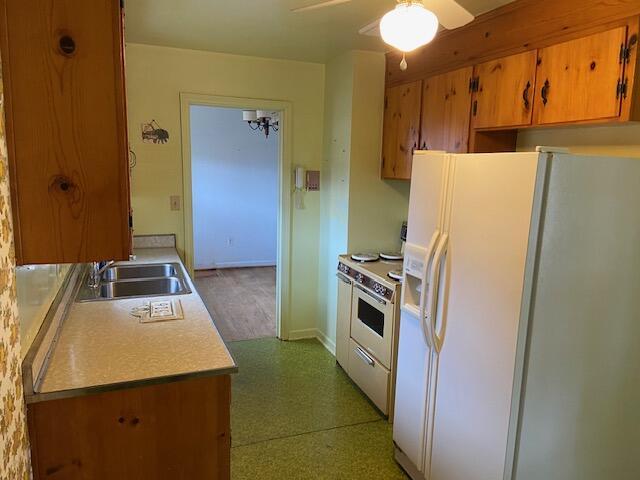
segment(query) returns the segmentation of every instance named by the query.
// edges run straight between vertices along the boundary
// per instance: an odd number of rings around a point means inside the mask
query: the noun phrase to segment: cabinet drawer
[[[386,416],[389,412],[389,398],[390,372],[381,364],[352,339],[350,339],[349,360],[348,373],[353,380]]]

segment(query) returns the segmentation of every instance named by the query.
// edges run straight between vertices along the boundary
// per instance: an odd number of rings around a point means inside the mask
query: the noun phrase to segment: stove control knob
[[[357,282],[362,284],[364,281],[364,275],[360,273],[357,273],[355,277],[355,279]]]
[[[374,289],[375,293],[376,293],[383,296],[387,294],[386,293],[387,289],[384,286],[377,283],[374,285]]]

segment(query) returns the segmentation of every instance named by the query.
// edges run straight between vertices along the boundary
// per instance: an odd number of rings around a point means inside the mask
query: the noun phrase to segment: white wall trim
[[[291,102],[271,100],[220,96],[180,92],[182,149],[185,243],[184,247],[185,255],[185,263],[189,272],[194,273],[193,213],[192,194],[190,119],[190,106],[195,105],[276,111],[280,111],[280,123],[279,200],[277,252],[276,293],[276,330],[278,338],[285,340],[291,339],[290,324],[291,299],[290,294],[291,272],[291,226],[292,216],[291,201],[293,108]]]
[[[198,265],[194,266],[194,270],[209,270],[214,269],[237,268],[264,267],[275,267],[277,264],[275,260],[260,261],[260,260],[255,261],[249,260],[250,261],[232,262],[224,262],[206,265]]]
[[[331,354],[335,356],[335,343],[331,340],[322,332],[316,328],[308,328],[310,329],[293,330],[289,332],[289,340],[293,340],[292,341],[305,339],[316,338]]]
[[[319,329],[315,329],[317,330],[317,337],[320,342],[331,354],[335,356],[336,347],[334,342],[321,331]]]
[[[313,338],[317,337],[317,328],[309,328],[307,329],[293,330],[289,331],[289,340],[297,340]]]

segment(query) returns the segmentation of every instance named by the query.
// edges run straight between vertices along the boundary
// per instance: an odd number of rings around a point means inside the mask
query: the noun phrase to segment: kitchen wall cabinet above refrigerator
[[[640,392],[636,365],[640,364],[640,352],[637,348],[640,276],[640,222],[634,207],[640,202],[640,163],[634,159],[578,156],[548,152],[453,155],[435,152],[417,154],[414,159],[402,295],[393,439],[398,460],[415,480],[481,479],[530,480],[542,479],[595,480],[603,478],[636,479],[640,464],[637,454]]]
[[[0,42],[2,58],[10,182],[14,227],[16,260],[18,264],[86,262],[107,259],[128,260],[131,242],[130,231],[129,180],[124,71],[123,25],[120,0],[102,0],[91,2],[79,0],[5,0],[0,5]]]
[[[518,130],[527,128],[604,123],[621,123],[640,120],[640,81],[637,82],[640,17],[634,17],[599,26],[595,33],[563,42],[553,42],[545,38],[543,47],[497,58],[468,67],[412,81],[411,85],[423,82],[423,98],[413,100],[421,104],[420,116],[411,123],[420,125],[419,147],[412,150],[444,150],[452,153],[510,151],[515,150]],[[407,124],[399,123],[397,119],[406,117],[408,112],[397,106],[393,116],[385,116],[383,135],[384,165],[395,165],[400,161],[397,152],[388,148],[390,130],[399,138],[408,137]],[[409,155],[413,144],[406,143],[401,160],[403,169],[383,168],[383,178],[409,179],[411,171]],[[459,77],[458,83],[445,89],[443,79]],[[387,86],[387,92],[401,89],[403,85],[392,84]],[[411,104],[411,115],[415,118],[415,105]],[[531,39],[534,44],[543,40]]]

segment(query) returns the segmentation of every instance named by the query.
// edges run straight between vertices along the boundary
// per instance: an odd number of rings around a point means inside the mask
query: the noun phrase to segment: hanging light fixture
[[[264,132],[267,139],[271,130],[277,132],[279,129],[279,121],[277,112],[271,112],[260,110],[245,110],[243,113],[243,121],[246,121],[252,130]]]
[[[383,41],[403,52],[403,58],[400,67],[402,70],[406,70],[407,66],[404,53],[410,52],[430,42],[436,35],[439,25],[438,19],[434,13],[426,9],[421,1],[409,0],[400,0],[395,8],[383,16],[380,22],[380,31]]]

